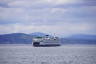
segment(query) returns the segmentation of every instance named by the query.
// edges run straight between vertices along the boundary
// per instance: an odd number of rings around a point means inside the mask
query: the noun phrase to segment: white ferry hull
[[[49,42],[51,43],[39,42],[33,42],[33,46],[60,46],[60,43],[55,43]]]

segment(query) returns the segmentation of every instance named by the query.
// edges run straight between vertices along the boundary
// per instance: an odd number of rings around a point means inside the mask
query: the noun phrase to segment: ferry
[[[41,36],[35,37],[32,39],[32,45],[35,46],[60,46],[61,44],[60,43],[60,39],[57,37],[46,35],[42,37],[39,37]]]

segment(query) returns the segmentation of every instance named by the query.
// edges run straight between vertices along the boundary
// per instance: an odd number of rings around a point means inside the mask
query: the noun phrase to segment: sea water
[[[96,45],[65,45],[54,47],[34,47],[31,45],[0,45],[0,64],[96,64]]]

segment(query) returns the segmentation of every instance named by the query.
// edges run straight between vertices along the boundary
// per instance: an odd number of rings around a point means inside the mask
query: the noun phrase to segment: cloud
[[[79,24],[75,23],[69,23],[65,22],[67,23],[60,23],[56,25],[50,25],[52,26],[46,25],[36,25],[38,26],[34,25],[30,25],[18,24],[11,24],[1,25],[0,28],[1,29],[3,30],[0,30],[0,34],[11,33],[19,33],[17,32],[24,33],[29,33],[27,34],[34,32],[41,32],[45,33],[54,34],[54,33],[58,36],[68,36],[74,34],[79,34],[77,33],[82,34],[95,34],[96,36],[96,29],[94,32],[95,26],[94,28],[95,25],[87,23],[77,23]]]
[[[95,6],[89,6],[87,7],[72,8],[66,8],[68,9],[64,8],[51,8],[37,9],[32,9],[18,8],[0,8],[0,18],[1,22],[0,22],[1,24],[6,23],[20,23],[27,24],[25,23],[29,24],[27,23],[32,24],[47,24],[45,25],[49,24],[53,24],[52,25],[59,22],[83,22],[81,21],[85,22],[83,21],[88,22],[90,22],[95,21],[96,13],[95,14],[96,8]],[[44,23],[41,23],[42,22]]]
[[[0,28],[4,28],[1,30],[0,29],[0,33],[4,33],[21,32],[27,33],[43,31],[44,29],[44,32],[52,33],[63,34],[67,35],[72,34],[81,33],[96,34],[95,23],[96,25],[96,7],[95,3],[96,3],[94,0],[70,0],[72,1],[68,0],[0,0]]]
[[[95,5],[96,1],[92,0],[0,0],[0,6],[3,7],[7,7],[11,8],[9,7],[15,8],[13,7],[18,8],[41,8],[39,9],[44,8],[49,8],[58,7],[56,8],[60,7],[62,8],[73,7],[83,6],[87,6],[94,5],[92,6],[96,5],[96,3]]]
[[[69,3],[72,3],[76,1],[77,0],[70,0],[72,1],[68,0],[35,0],[37,1],[31,0],[16,0],[18,1],[10,2],[8,3],[9,7],[19,7],[30,8],[28,7],[33,8],[40,8],[45,7],[43,8],[48,7],[52,7],[53,5],[53,7],[57,5]]]
[[[0,12],[1,10],[0,14],[0,18],[1,22],[0,23],[9,23],[7,22],[12,23],[25,23],[29,22],[29,25],[31,23],[35,24],[33,23],[37,24],[43,22],[45,25],[46,23],[46,22],[50,24],[50,21],[53,21],[54,24],[54,21],[53,20],[58,20],[59,18],[58,17],[60,17],[62,13],[66,12],[66,9],[55,8],[49,9],[51,8],[45,9],[31,9],[27,10],[29,9],[19,8],[0,8]],[[57,19],[56,18],[57,16]]]

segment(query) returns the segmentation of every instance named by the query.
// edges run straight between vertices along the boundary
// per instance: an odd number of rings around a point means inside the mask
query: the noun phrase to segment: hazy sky
[[[96,35],[96,27],[95,29],[96,21],[96,0],[0,0],[0,34],[13,33],[19,32],[22,33],[29,33],[36,32],[53,33],[51,34],[55,33],[57,35],[63,35],[65,36],[75,34],[91,34]]]

